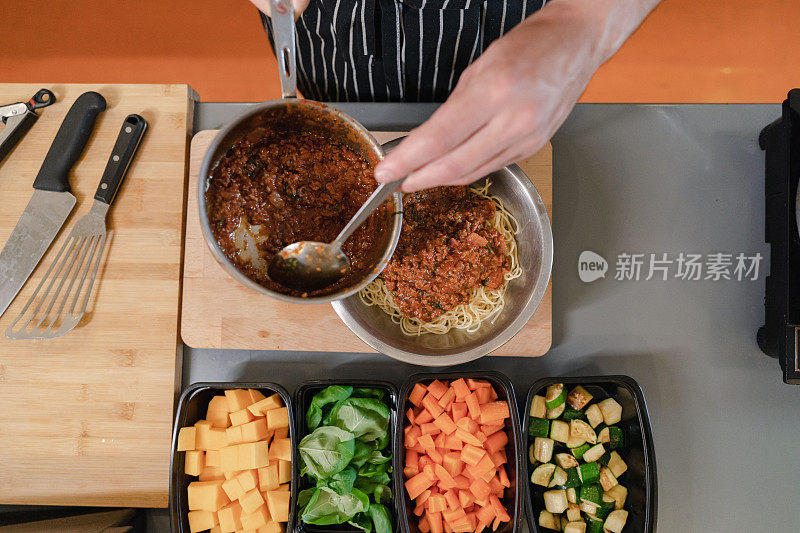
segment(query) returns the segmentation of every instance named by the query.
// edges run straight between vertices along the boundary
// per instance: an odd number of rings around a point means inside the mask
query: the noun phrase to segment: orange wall
[[[0,32],[0,80],[8,82],[185,82],[196,88],[203,101],[257,101],[279,95],[275,63],[254,8],[245,0],[110,0],[86,2],[59,0],[0,0],[3,23]],[[665,0],[611,61],[601,68],[586,91],[582,101],[625,102],[774,102],[782,100],[789,88],[800,86],[800,0]],[[23,5],[29,15],[13,16]]]

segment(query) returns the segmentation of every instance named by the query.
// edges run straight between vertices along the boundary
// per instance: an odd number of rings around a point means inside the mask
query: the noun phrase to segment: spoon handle
[[[377,188],[342,230],[337,237],[334,242],[341,246],[347,239],[371,214],[376,209],[393,193],[398,189],[405,179],[403,178],[388,183],[382,184]]]

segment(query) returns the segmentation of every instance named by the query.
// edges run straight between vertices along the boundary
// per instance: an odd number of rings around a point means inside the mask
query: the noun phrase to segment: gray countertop
[[[553,140],[554,156],[553,228],[555,241],[553,276],[553,349],[541,358],[488,357],[466,365],[464,369],[495,369],[510,375],[521,403],[531,383],[538,377],[556,375],[629,374],[641,384],[649,407],[657,459],[659,490],[658,525],[662,532],[796,531],[800,524],[800,416],[800,387],[782,384],[778,363],[759,352],[754,336],[763,319],[763,298],[769,251],[764,243],[763,154],[756,143],[760,129],[780,115],[779,105],[629,105],[579,104]],[[183,382],[239,380],[278,382],[291,391],[301,380],[366,375],[390,379],[399,384],[410,374],[426,370],[393,361],[385,356],[300,352],[200,350],[187,348],[184,354]],[[680,252],[701,254],[726,253],[764,256],[757,280],[690,281],[673,278],[678,266],[672,264],[668,280],[645,280],[650,253],[675,259]],[[338,106],[371,128],[408,129],[423,121],[436,106],[425,104],[349,104]],[[218,127],[244,108],[244,104],[207,104],[197,106],[197,130]],[[578,278],[578,255],[588,249],[608,259],[609,270],[605,278],[586,284]],[[623,253],[643,253],[645,262],[640,281],[614,279],[617,256]]]

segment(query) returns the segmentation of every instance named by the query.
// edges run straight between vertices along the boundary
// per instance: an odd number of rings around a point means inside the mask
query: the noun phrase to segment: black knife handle
[[[147,123],[140,115],[132,114],[126,117],[110,156],[94,198],[107,204],[111,204],[124,178],[147,127]]]
[[[85,92],[75,101],[64,119],[47,154],[33,185],[35,189],[59,192],[70,191],[69,174],[71,168],[80,156],[90,136],[98,114],[106,109],[106,101],[101,95],[95,92]]]

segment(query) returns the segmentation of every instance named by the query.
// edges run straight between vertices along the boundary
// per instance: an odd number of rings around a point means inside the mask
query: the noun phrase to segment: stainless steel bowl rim
[[[204,238],[215,259],[219,262],[229,275],[252,290],[286,302],[305,304],[317,304],[333,302],[356,294],[378,276],[393,255],[398,242],[402,225],[402,194],[397,192],[392,195],[396,213],[392,218],[392,224],[389,244],[374,270],[359,283],[338,292],[327,295],[310,297],[305,298],[287,295],[273,291],[254,281],[239,271],[221,251],[211,230],[206,207],[205,194],[208,177],[213,166],[218,162],[211,156],[216,153],[226,136],[247,120],[269,109],[285,105],[322,105],[295,98],[282,98],[255,105],[237,116],[221,129],[209,145],[203,159],[199,173],[197,193],[200,222]],[[320,108],[337,116],[368,140],[379,159],[385,155],[380,144],[364,126],[345,113],[333,107],[325,106]]]
[[[504,169],[525,186],[534,205],[543,236],[542,255],[535,289],[530,294],[520,313],[501,331],[478,346],[458,353],[446,355],[426,355],[397,348],[379,340],[357,322],[344,306],[344,301],[333,301],[332,305],[337,314],[348,327],[363,341],[377,351],[404,362],[422,366],[438,367],[462,364],[482,357],[492,352],[513,338],[531,318],[541,302],[549,283],[552,269],[553,251],[553,241],[551,225],[544,202],[532,182],[517,164],[511,164]],[[350,298],[359,298],[356,294]]]

